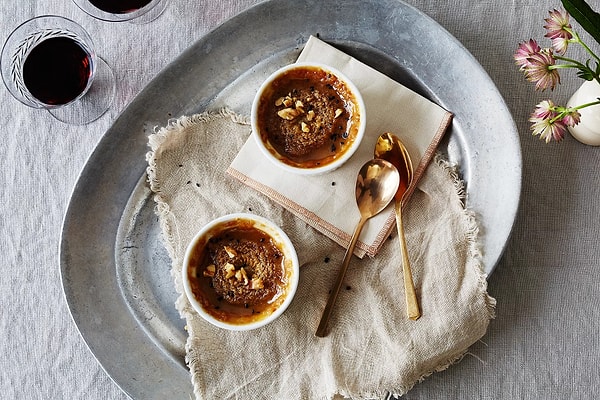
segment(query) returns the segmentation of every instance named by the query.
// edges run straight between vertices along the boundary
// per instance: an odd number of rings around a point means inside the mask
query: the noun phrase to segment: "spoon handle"
[[[408,254],[404,231],[402,219],[402,202],[398,199],[395,203],[396,219],[400,242],[401,246],[403,274],[406,300],[407,312],[409,319],[413,320],[417,320],[421,315],[418,302],[416,295]]]
[[[325,337],[327,334],[327,325],[345,276],[347,268],[352,257],[354,248],[365,223],[368,218],[362,216],[356,227],[351,239],[349,246],[346,251],[342,265],[338,273],[334,286],[331,291],[325,308],[322,315],[319,325],[315,334],[318,337]]]

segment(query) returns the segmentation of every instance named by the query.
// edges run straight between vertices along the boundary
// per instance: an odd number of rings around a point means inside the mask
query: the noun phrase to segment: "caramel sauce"
[[[206,312],[222,322],[239,325],[259,321],[273,313],[284,301],[288,293],[288,283],[291,279],[292,269],[291,261],[285,258],[282,247],[269,234],[254,226],[254,221],[239,219],[217,226],[205,235],[206,240],[197,242],[191,257],[188,276],[194,296]],[[227,263],[234,266],[236,272],[244,268],[247,280],[237,280],[235,276],[225,278]],[[257,282],[259,277],[262,288],[251,289],[253,279]],[[214,277],[207,272],[210,265],[215,266]],[[225,249],[235,255],[232,257],[225,253]]]
[[[361,116],[354,96],[344,82],[328,72],[316,67],[306,67],[291,70],[274,80],[261,97],[258,109],[259,130],[263,141],[274,155],[288,165],[303,168],[315,168],[329,164],[344,154],[356,138]],[[286,97],[301,101],[302,106],[300,115],[291,120],[284,119],[278,113],[286,105],[277,105],[279,99]],[[289,150],[294,144],[283,143],[282,137],[295,137],[308,142],[311,135],[319,135],[310,145],[311,149],[303,154],[298,154]],[[310,132],[302,131],[302,123]],[[312,109],[314,115],[308,115]]]

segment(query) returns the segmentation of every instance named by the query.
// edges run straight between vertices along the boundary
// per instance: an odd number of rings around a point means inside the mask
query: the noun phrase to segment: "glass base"
[[[114,74],[109,65],[101,57],[96,57],[96,69],[94,75],[94,81],[86,93],[78,100],[61,108],[48,109],[48,112],[55,118],[63,123],[75,125],[84,125],[92,122],[98,119],[109,109],[113,102],[116,89],[116,82]]]

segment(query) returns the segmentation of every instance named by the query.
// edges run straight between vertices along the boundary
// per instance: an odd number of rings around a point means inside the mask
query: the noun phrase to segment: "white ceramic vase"
[[[574,138],[582,143],[593,146],[600,146],[600,105],[595,105],[580,109],[581,118],[579,123],[574,127],[567,127]],[[596,80],[585,81],[569,100],[566,106],[572,107],[595,101],[600,97],[600,85]]]

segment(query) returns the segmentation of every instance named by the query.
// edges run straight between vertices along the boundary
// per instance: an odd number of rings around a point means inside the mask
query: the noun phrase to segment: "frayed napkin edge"
[[[151,149],[146,155],[148,182],[156,205],[155,212],[159,219],[164,244],[172,260],[171,274],[173,275],[174,266],[182,261],[176,256],[174,229],[170,207],[162,198],[160,186],[155,178],[155,152],[168,138],[170,134],[193,124],[209,121],[214,118],[230,117],[234,122],[249,125],[248,118],[238,114],[228,108],[224,108],[218,111],[210,111],[169,120],[166,126],[159,128],[155,128],[155,133],[148,136],[148,142]],[[465,202],[467,193],[464,181],[460,178],[457,165],[452,164],[438,152],[432,151],[428,156],[429,160],[422,169],[424,173],[431,159],[443,168],[449,174],[456,190],[468,223],[467,239],[469,243],[470,267],[477,268],[479,279],[477,285],[481,293],[485,296],[484,300],[488,314],[488,323],[481,337],[485,335],[490,320],[495,319],[496,300],[487,293],[487,277],[482,259],[482,244],[479,238],[479,227],[477,215],[474,211],[466,208]],[[474,343],[456,354],[448,357],[446,362],[429,371],[422,374],[414,383],[396,388],[361,394],[364,398],[394,396],[401,396],[436,372],[441,372],[458,363],[465,357],[470,354],[469,349]],[[182,317],[187,318],[186,306],[182,302],[185,297],[180,289],[181,282],[180,277],[175,277],[177,291],[180,295],[176,302],[176,307]],[[186,363],[189,367],[188,348],[191,337],[189,335],[186,341]],[[342,392],[327,395],[323,399],[332,400],[337,395],[348,396]],[[194,395],[199,396],[198,389],[194,383]],[[448,118],[452,118],[452,114],[448,113]]]
[[[487,311],[488,323],[478,341],[486,334],[491,320],[495,319],[497,302],[487,291],[488,283],[483,261],[482,243],[479,236],[480,231],[478,217],[476,212],[467,208],[465,203],[467,194],[465,182],[461,179],[457,165],[450,163],[441,153],[437,152],[433,155],[433,162],[440,166],[449,175],[457,193],[469,228],[466,233],[466,237],[469,244],[468,256],[470,261],[466,268],[474,268],[478,276],[477,286],[480,293],[484,296],[483,300]],[[481,361],[481,359],[469,351],[476,342],[447,357],[446,361],[431,370],[420,375],[412,384],[370,392],[361,393],[360,396],[365,399],[372,398],[380,398],[401,397],[435,373],[444,371],[463,360],[466,356],[470,355]],[[341,392],[325,395],[324,400],[332,400],[339,396],[348,397],[349,393]]]
[[[465,203],[467,194],[465,183],[461,178],[459,174],[457,165],[451,163],[438,152],[434,157],[434,162],[443,168],[449,175],[454,185],[466,217],[469,228],[466,233],[469,245],[470,267],[475,268],[479,278],[477,284],[478,289],[483,296],[488,315],[488,323],[481,337],[485,336],[490,321],[496,317],[496,299],[489,295],[487,291],[488,283],[483,261],[482,244],[479,235],[480,230],[476,212],[467,208]],[[422,382],[432,375],[437,372],[441,372],[460,362],[465,356],[472,355],[479,360],[479,358],[468,351],[474,343],[456,354],[448,357],[446,361],[435,368],[422,374],[413,384],[388,390],[383,393],[377,393],[376,396],[390,395],[395,397],[399,397],[407,393],[416,385]]]
[[[468,254],[479,277],[478,286],[481,292],[486,294],[485,301],[489,319],[494,319],[496,316],[496,299],[489,295],[487,291],[488,285],[487,276],[483,259],[483,244],[479,236],[480,230],[479,218],[477,214],[474,210],[467,208],[466,203],[467,192],[465,183],[458,171],[458,165],[451,163],[438,152],[434,157],[434,161],[446,171],[450,177],[454,185],[467,220],[469,228],[467,232],[467,237],[469,244],[469,252]]]
[[[159,217],[159,221],[163,242],[171,260],[171,274],[174,280],[177,292],[180,295],[176,301],[176,307],[182,316],[188,306],[186,297],[183,293],[183,286],[181,277],[174,273],[175,267],[183,262],[177,255],[182,249],[177,248],[178,227],[172,215],[170,207],[161,194],[162,190],[156,176],[156,152],[169,138],[171,134],[176,134],[183,132],[184,128],[200,123],[207,122],[217,118],[230,118],[233,122],[249,126],[249,119],[235,112],[227,107],[214,111],[208,111],[191,115],[185,115],[168,120],[167,125],[154,127],[154,133],[148,136],[148,145],[151,149],[146,154],[146,160],[148,165],[146,169],[147,181],[152,192],[155,205],[155,214]]]

